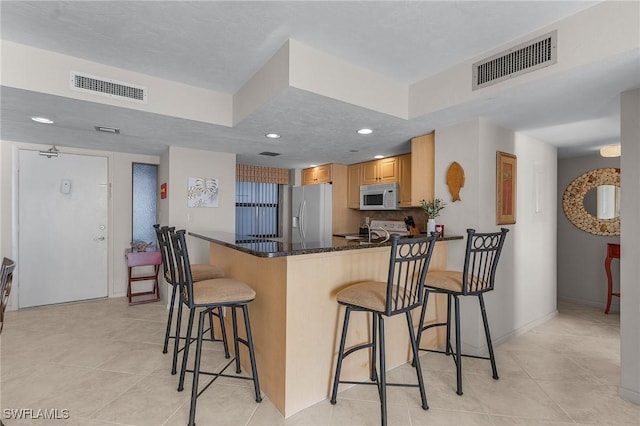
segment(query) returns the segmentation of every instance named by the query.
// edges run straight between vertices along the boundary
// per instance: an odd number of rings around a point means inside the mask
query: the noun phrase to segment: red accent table
[[[619,292],[613,292],[613,287],[611,269],[611,262],[613,258],[620,258],[620,244],[612,243],[607,243],[607,255],[605,261],[605,269],[607,277],[608,283],[608,289],[607,302],[606,307],[605,314],[609,314],[610,307],[612,299],[612,295],[613,296],[621,297]]]
[[[134,252],[127,248],[125,255],[127,261],[128,273],[128,286],[127,293],[129,305],[155,302],[160,300],[158,277],[159,270],[162,263],[161,251],[138,252]],[[132,288],[132,284],[139,281],[154,281],[153,289],[149,291],[133,292]],[[154,273],[151,275],[142,275],[134,276],[132,272],[133,268],[138,267],[143,267],[145,266],[154,266]],[[133,297],[147,295],[155,295],[150,299],[145,299],[138,301],[132,301]]]

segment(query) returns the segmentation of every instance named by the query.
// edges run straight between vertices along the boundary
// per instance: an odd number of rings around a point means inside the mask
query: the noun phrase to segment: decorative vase
[[[427,235],[431,235],[432,232],[435,232],[435,227],[436,223],[435,219],[431,219],[431,218],[427,220]]]

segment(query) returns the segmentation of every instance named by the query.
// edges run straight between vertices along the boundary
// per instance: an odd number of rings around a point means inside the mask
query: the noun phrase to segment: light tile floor
[[[0,344],[1,365],[0,416],[6,425],[76,425],[81,426],[130,425],[185,425],[188,417],[189,377],[183,393],[176,392],[176,377],[169,375],[171,356],[161,354],[166,312],[162,304],[128,306],[125,299],[111,299],[22,310],[8,313]],[[469,358],[464,361],[464,396],[455,394],[455,371],[451,359],[437,354],[424,354],[421,359],[430,407],[428,411],[421,410],[417,388],[389,388],[389,425],[560,425],[565,424],[636,425],[640,423],[640,406],[622,400],[617,394],[619,379],[619,314],[605,315],[595,308],[559,303],[559,315],[540,326],[501,345],[496,349],[500,380],[491,380],[489,362]],[[355,386],[340,393],[336,405],[323,401],[285,420],[266,397],[261,404],[255,403],[250,382],[227,379],[211,386],[198,401],[197,424],[202,425],[379,425],[379,398],[373,386]],[[68,410],[69,420],[8,420],[6,409],[45,409]],[[414,371],[408,364],[390,371],[389,378],[396,381],[415,381]],[[202,360],[212,367],[225,361],[218,345],[206,349]]]

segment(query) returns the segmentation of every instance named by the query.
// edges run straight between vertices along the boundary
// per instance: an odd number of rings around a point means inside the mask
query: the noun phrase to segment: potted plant
[[[429,235],[433,232],[435,232],[435,218],[439,216],[441,210],[443,210],[446,205],[441,199],[435,198],[429,201],[421,200],[421,204],[424,212],[427,218],[427,232]]]

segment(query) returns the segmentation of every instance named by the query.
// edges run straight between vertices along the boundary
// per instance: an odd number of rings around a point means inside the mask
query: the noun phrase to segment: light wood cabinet
[[[332,181],[332,164],[327,164],[319,166],[303,169],[301,173],[301,177],[302,185],[317,184],[323,183],[327,183]]]
[[[347,207],[353,209],[360,209],[360,196],[361,174],[361,163],[359,163],[348,166],[348,180]]]
[[[361,184],[372,184],[383,183],[398,182],[399,175],[398,174],[398,157],[390,157],[362,163],[361,176]]]
[[[398,202],[400,207],[411,207],[411,188],[412,184],[411,179],[411,154],[405,154],[398,157],[399,181],[399,189]]]
[[[361,163],[353,164],[348,167],[348,208],[359,209],[359,185],[398,182],[399,190],[399,206],[404,208],[421,207],[421,200],[429,200],[434,198],[435,188],[435,135],[432,133],[416,137],[411,140],[411,153]]]
[[[435,137],[433,131],[432,133],[416,137],[411,140],[411,153],[409,161],[405,158],[401,167],[400,194],[401,199],[399,202],[400,207],[421,207],[420,201],[433,199],[435,191],[434,187],[435,177]],[[409,183],[409,189],[406,184],[407,178]]]

